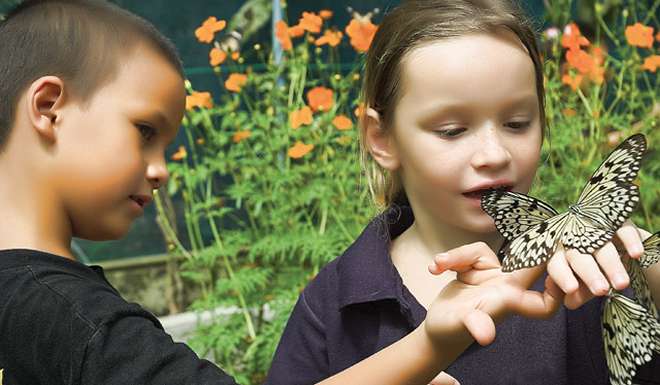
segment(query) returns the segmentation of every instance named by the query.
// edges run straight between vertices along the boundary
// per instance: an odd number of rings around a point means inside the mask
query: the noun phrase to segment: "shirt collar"
[[[338,260],[337,267],[339,290],[339,304],[340,308],[355,304],[388,299],[401,299],[403,295],[403,283],[399,274],[392,262],[389,252],[391,241],[411,226],[414,220],[412,210],[407,206],[390,208],[370,222],[363,232]]]

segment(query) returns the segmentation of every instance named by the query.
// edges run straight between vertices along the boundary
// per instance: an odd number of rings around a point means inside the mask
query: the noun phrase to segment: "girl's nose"
[[[146,176],[150,183],[153,189],[157,189],[161,187],[166,184],[169,179],[169,174],[164,157],[160,156],[157,161],[150,162],[147,166]]]
[[[471,161],[472,166],[476,169],[491,168],[496,169],[501,168],[509,164],[512,158],[510,151],[515,151],[515,149],[509,149],[502,140],[496,130],[488,128],[481,136],[480,134],[481,139],[476,145]]]

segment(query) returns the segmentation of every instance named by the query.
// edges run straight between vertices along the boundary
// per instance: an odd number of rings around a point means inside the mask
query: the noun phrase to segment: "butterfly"
[[[636,300],[631,299],[617,292],[611,290],[605,302],[602,319],[602,329],[606,359],[608,367],[611,385],[630,385],[636,373],[637,367],[650,361],[655,353],[660,355],[660,323],[657,318],[658,313],[645,278],[642,272],[642,268],[647,268],[658,261],[660,253],[660,232],[657,232],[643,242],[645,251],[639,260],[629,258],[627,266]]]
[[[497,229],[507,240],[498,253],[503,261],[502,271],[508,272],[522,268],[536,266],[545,262],[553,255],[560,243],[567,248],[573,248],[584,254],[589,254],[606,244],[635,208],[639,199],[639,188],[632,183],[639,171],[643,155],[646,150],[646,140],[643,134],[637,134],[628,138],[612,151],[596,170],[584,187],[576,203],[570,206],[568,211],[560,214],[548,204],[525,194],[502,190],[491,190],[483,195],[481,201],[481,208],[493,218]]]

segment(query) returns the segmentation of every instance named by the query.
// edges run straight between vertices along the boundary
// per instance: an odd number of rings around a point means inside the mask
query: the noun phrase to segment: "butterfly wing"
[[[643,275],[641,263],[637,259],[628,258],[627,260],[626,267],[630,277],[631,285],[638,303],[643,306],[656,318],[658,318],[658,311],[653,300],[653,298],[647,282],[645,276]]]
[[[596,170],[585,186],[576,204],[570,207],[570,211],[575,214],[575,220],[569,222],[562,240],[565,246],[578,249],[581,253],[590,254],[610,241],[615,232],[634,210],[639,200],[639,188],[632,183],[639,171],[643,155],[646,149],[646,138],[641,134],[637,134],[630,137],[620,144],[603,162]]]
[[[492,217],[497,229],[509,242],[542,222],[557,215],[557,211],[549,205],[535,198],[521,193],[499,190],[491,190],[482,196],[481,203],[482,209]]]
[[[606,357],[611,385],[630,385],[638,367],[651,360],[654,353],[660,349],[660,323],[649,314],[643,307],[632,300],[614,291],[606,300],[602,320],[602,330]]]
[[[608,182],[615,181],[627,184],[631,183],[636,178],[641,166],[641,161],[646,149],[646,140],[643,134],[635,134],[625,140],[611,152],[596,170],[588,181],[583,189],[578,201],[579,202],[585,199],[592,194],[597,194],[600,186]]]
[[[637,186],[632,184],[625,184],[621,182],[610,181],[605,184],[601,184],[598,190],[598,194],[593,194],[584,198],[584,200],[573,206],[570,210],[572,214],[571,219],[562,236],[562,243],[567,247],[574,248],[585,254],[590,254],[610,241],[616,231],[634,210],[639,200],[639,190]]]
[[[640,259],[640,264],[642,268],[646,268],[656,263],[660,260],[660,231],[655,233],[643,241],[644,253]]]
[[[512,241],[505,243],[499,253],[502,258],[503,256],[502,269],[505,272],[509,272],[523,268],[533,267],[541,264],[547,261],[554,253],[557,247],[559,237],[569,218],[570,213],[565,213],[553,217],[542,222],[537,225],[532,227]]]

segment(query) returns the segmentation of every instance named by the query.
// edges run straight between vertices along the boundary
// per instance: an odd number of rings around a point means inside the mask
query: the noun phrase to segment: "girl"
[[[458,251],[472,260],[482,257],[492,260],[503,241],[489,216],[480,209],[480,197],[487,189],[500,187],[526,193],[530,187],[538,164],[545,122],[542,64],[532,30],[518,9],[505,0],[405,1],[384,18],[368,52],[362,96],[367,108],[361,126],[364,164],[373,196],[383,199],[388,209],[371,223],[344,254],[326,266],[302,293],[280,341],[268,378],[267,384],[309,384],[330,376],[402,338],[421,324],[434,298],[441,292],[444,297],[451,295],[457,274],[442,268],[449,257]],[[498,330],[499,338],[486,348],[473,344],[436,378],[434,384],[580,384],[608,384],[600,325],[601,298],[585,303],[594,296],[604,296],[611,285],[618,290],[628,286],[628,277],[614,246],[610,243],[589,257],[572,251],[559,251],[546,266],[548,275],[566,295],[563,307],[550,320],[532,320],[516,316],[502,322]],[[631,256],[638,257],[643,251],[637,229],[629,221],[616,234]],[[657,270],[647,277],[657,297],[660,275]],[[486,329],[468,327],[473,334]]]

